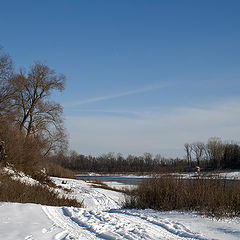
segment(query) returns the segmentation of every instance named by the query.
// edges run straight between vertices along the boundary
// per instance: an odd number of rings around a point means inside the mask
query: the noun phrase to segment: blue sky
[[[97,155],[109,152],[119,152],[139,155],[145,152],[160,153],[165,156],[184,156],[183,147],[185,142],[206,141],[211,137],[220,137],[224,140],[240,140],[240,34],[240,2],[232,0],[170,1],[98,0],[72,1],[54,0],[48,1],[12,0],[1,1],[0,16],[0,44],[12,57],[17,69],[21,66],[28,68],[34,61],[39,60],[46,63],[58,72],[66,75],[67,79],[66,89],[64,93],[54,95],[54,99],[64,106],[65,124],[69,133],[70,147],[80,153]]]

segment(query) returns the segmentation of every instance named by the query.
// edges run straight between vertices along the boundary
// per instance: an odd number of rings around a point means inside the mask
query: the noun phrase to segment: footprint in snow
[[[33,236],[31,235],[27,236],[23,239],[26,240],[33,240]]]

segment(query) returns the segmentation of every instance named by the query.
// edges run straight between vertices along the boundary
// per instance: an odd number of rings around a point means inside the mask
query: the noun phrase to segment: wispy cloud
[[[168,83],[164,83],[162,84],[161,84],[150,86],[144,88],[140,88],[128,91],[112,94],[97,97],[89,98],[85,99],[68,103],[63,106],[67,107],[73,107],[90,103],[94,103],[112,99],[118,98],[131,95],[147,92],[152,91],[158,89],[169,87],[172,84]]]
[[[236,99],[228,102],[225,98],[225,101],[218,103],[209,103],[209,105],[199,108],[189,108],[189,107],[169,109],[168,111],[139,111],[139,117],[135,118],[109,115],[71,116],[67,117],[67,124],[70,134],[70,141],[71,147],[82,153],[96,155],[108,152],[121,152],[126,155],[129,154],[135,154],[139,155],[145,152],[157,153],[161,153],[165,156],[175,157],[184,155],[184,144],[187,142],[202,141],[206,142],[211,137],[220,137],[224,140],[234,140],[239,141],[240,123],[240,99]]]
[[[133,116],[137,116],[141,117],[143,113],[142,111],[130,110],[126,110],[106,109],[83,109],[79,108],[81,109],[75,109],[71,112],[76,113],[85,113],[100,114],[104,114],[121,115]]]

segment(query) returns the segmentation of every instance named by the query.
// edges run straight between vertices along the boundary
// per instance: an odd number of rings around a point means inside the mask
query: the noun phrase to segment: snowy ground
[[[73,190],[71,195],[84,202],[84,208],[64,207],[52,207],[33,204],[3,203],[0,204],[0,239],[14,240],[23,239],[27,240],[38,239],[53,239],[57,240],[62,239],[70,240],[79,239],[168,239],[174,240],[181,239],[222,239],[227,240],[240,239],[240,219],[224,220],[217,221],[205,218],[193,213],[165,212],[159,212],[152,210],[135,210],[121,209],[121,203],[124,199],[123,194],[98,188],[92,188],[89,183],[79,180],[67,180],[67,184],[62,185]],[[61,185],[62,179],[58,178],[53,178],[57,184]]]
[[[232,179],[236,179],[240,180],[240,171],[234,171],[230,172],[220,173],[219,176],[223,178]]]
[[[200,172],[200,174],[196,173],[198,172],[182,173],[175,173],[171,174],[171,175],[182,178],[183,179],[194,179],[198,177],[207,178],[213,178],[235,180],[240,180],[240,171],[238,171],[240,170],[236,171],[226,172],[228,171],[222,172]],[[160,176],[165,176],[169,174],[167,174],[160,174]]]

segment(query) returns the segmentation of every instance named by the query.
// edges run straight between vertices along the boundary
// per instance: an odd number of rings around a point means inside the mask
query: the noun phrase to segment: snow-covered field
[[[173,240],[182,239],[222,239],[227,240],[240,239],[240,219],[213,220],[202,217],[195,213],[165,212],[159,212],[152,210],[137,210],[121,209],[121,204],[124,199],[123,193],[106,190],[99,188],[92,188],[89,183],[79,180],[71,180],[67,179],[67,184],[62,185],[74,191],[69,194],[84,203],[85,208],[63,207],[53,207],[34,204],[4,203],[0,203],[0,239],[13,240],[23,239],[27,240],[36,239],[64,239],[68,240],[81,239],[167,239]],[[56,183],[60,186],[63,179],[57,178],[53,178]]]
[[[236,180],[240,180],[240,171],[238,171],[240,170],[236,171],[226,172],[228,171],[222,172],[215,172],[217,173],[211,172],[200,172],[200,174],[196,173],[198,172],[182,173],[174,173],[170,175],[174,176],[179,177],[183,179],[194,179],[198,177],[205,178],[216,178],[221,179]],[[161,174],[158,176],[165,176],[169,174],[167,174]]]

